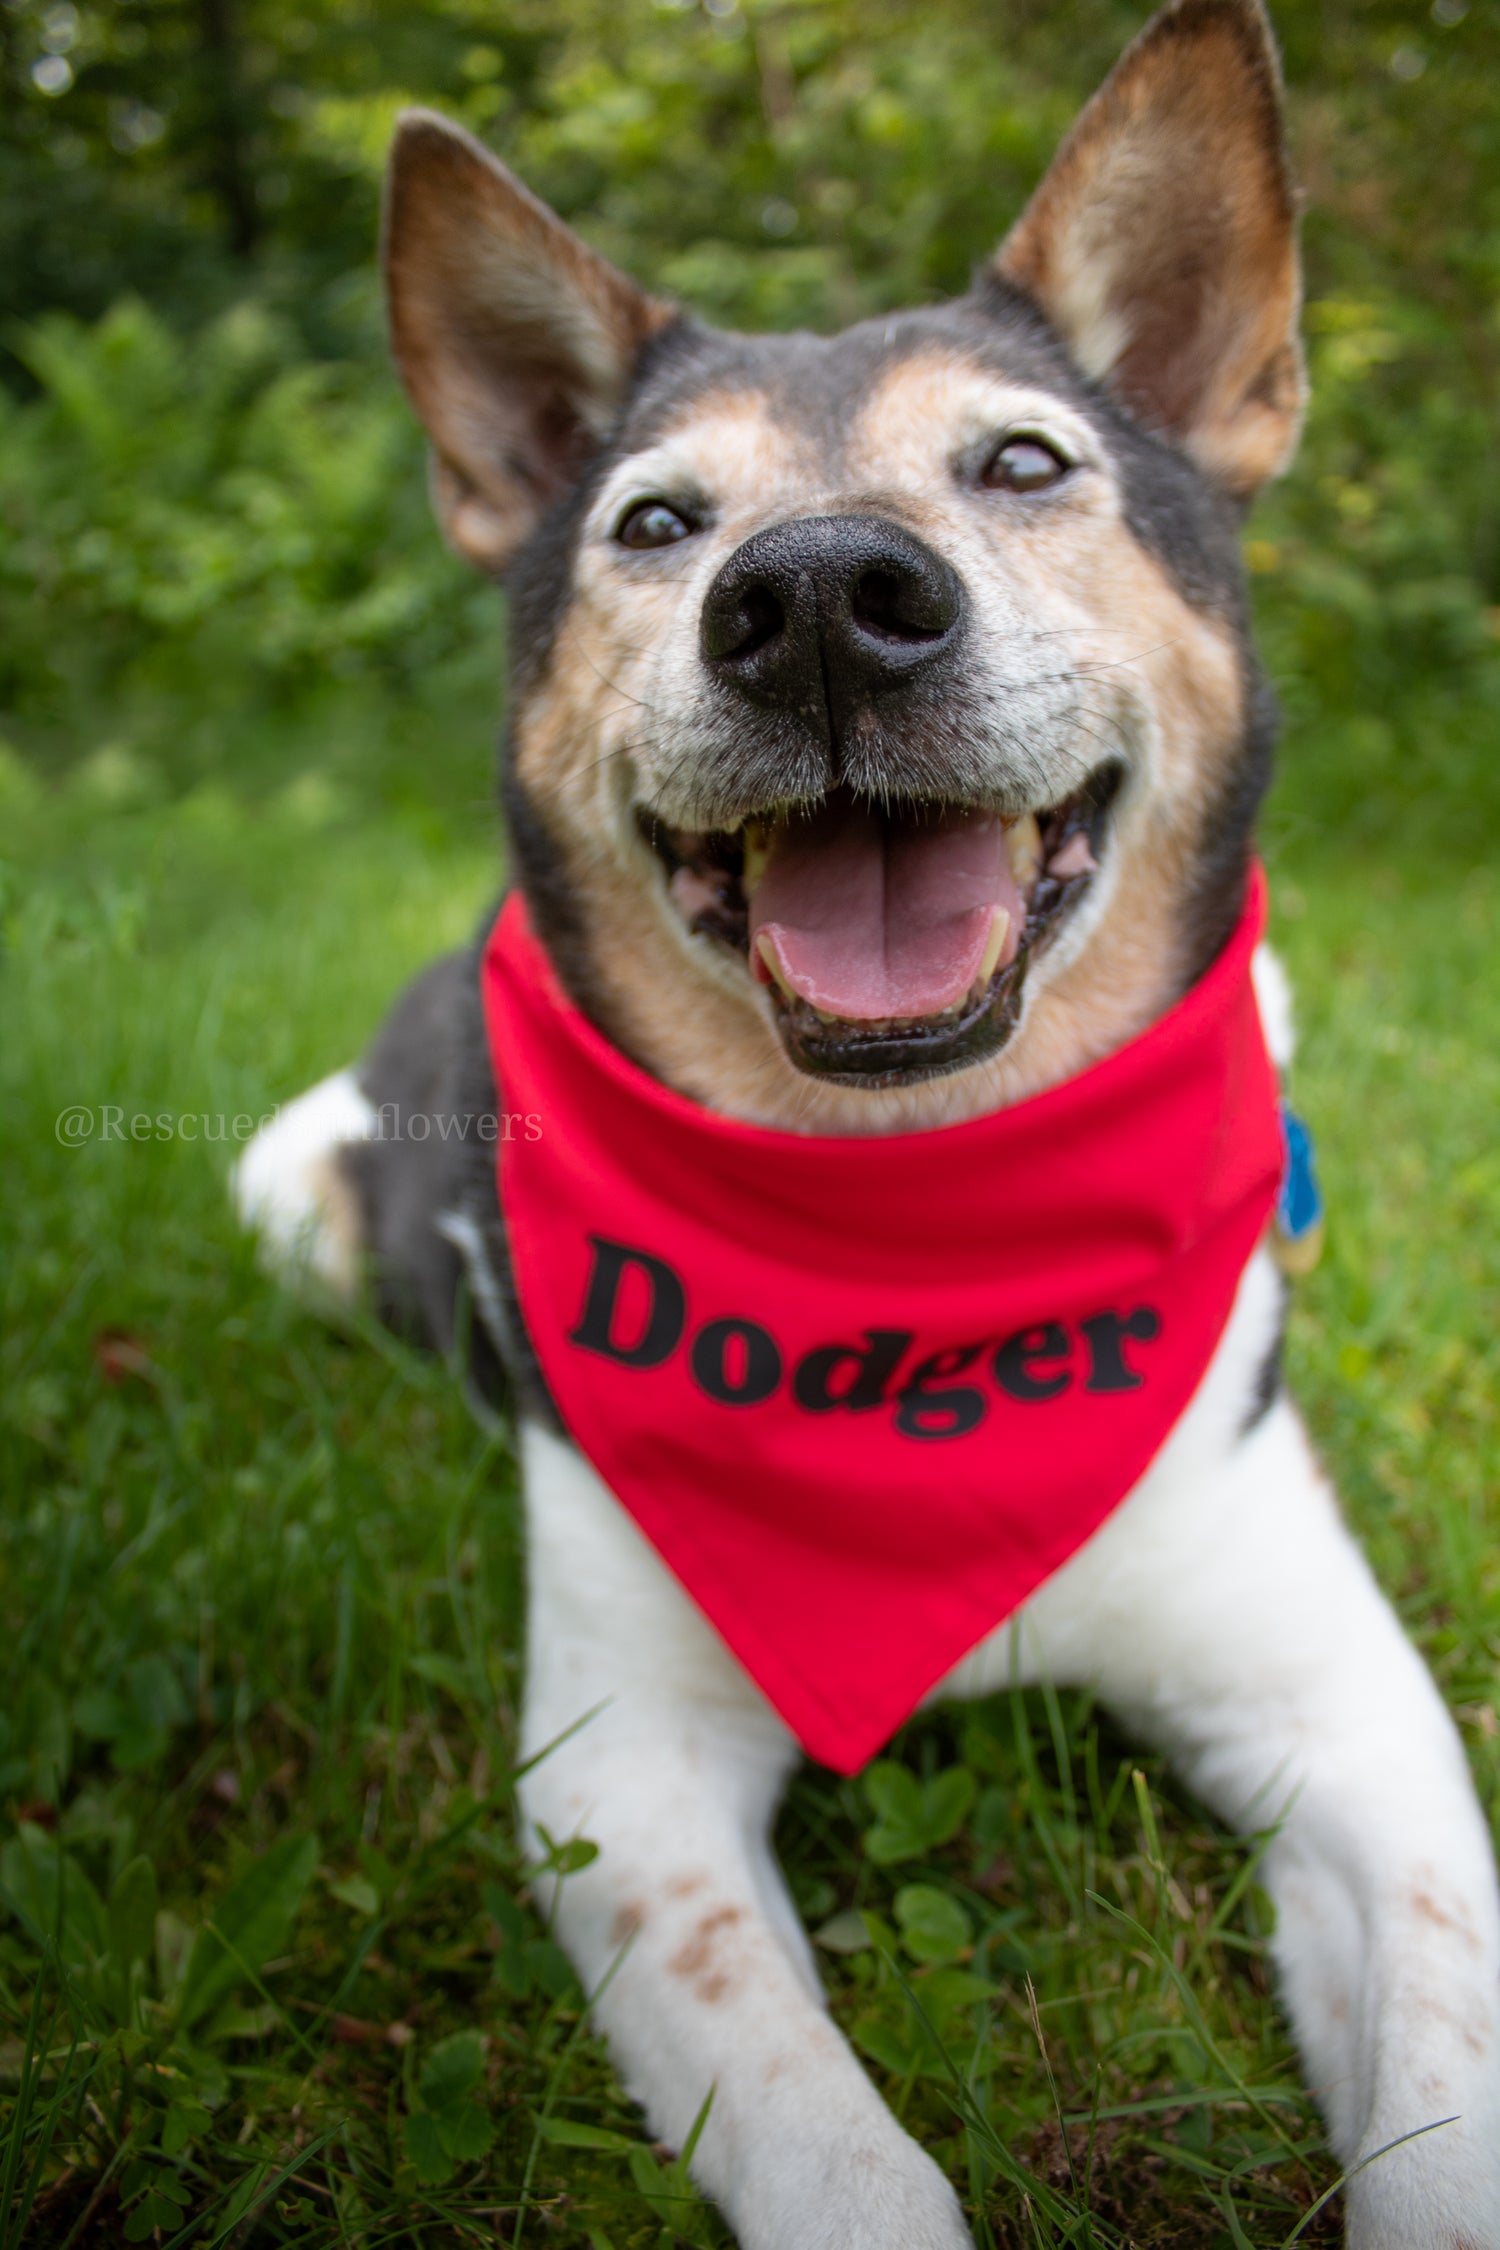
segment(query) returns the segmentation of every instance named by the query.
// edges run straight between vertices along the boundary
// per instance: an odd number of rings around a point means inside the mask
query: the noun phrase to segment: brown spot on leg
[[[611,1944],[617,1948],[628,1942],[641,1928],[645,1919],[644,1909],[636,1902],[626,1901],[618,1908],[611,1924],[610,1935]]]
[[[713,2004],[725,1997],[730,1989],[731,1980],[722,1963],[722,1939],[725,1933],[744,1919],[746,1910],[740,1906],[725,1906],[704,1914],[691,1936],[668,1963],[669,1972],[693,1983],[697,1996],[707,2004]]]
[[[1411,2015],[1448,2026],[1460,2036],[1473,2053],[1481,2056],[1487,2053],[1489,2044],[1487,2032],[1482,2028],[1476,2028],[1472,2011],[1467,2021],[1446,2004],[1430,1994],[1422,1993],[1413,1997],[1409,2004]]]
[[[1479,1942],[1467,1915],[1462,1908],[1452,1912],[1443,1907],[1426,1888],[1419,1885],[1410,1893],[1410,1908],[1416,1917],[1453,1934],[1470,1953],[1480,1952]]]

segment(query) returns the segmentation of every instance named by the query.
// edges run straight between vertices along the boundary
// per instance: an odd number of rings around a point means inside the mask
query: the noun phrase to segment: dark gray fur
[[[344,1147],[342,1161],[360,1202],[379,1316],[401,1335],[460,1363],[481,1408],[496,1412],[514,1400],[560,1427],[520,1315],[496,1188],[496,1123],[505,1106],[491,1066],[480,1004],[479,955],[492,918],[488,916],[474,945],[440,958],[408,986],[391,1011],[358,1073],[361,1089],[386,1128],[378,1138]],[[428,1120],[421,1138],[405,1129],[417,1114]]]
[[[1290,1287],[1283,1276],[1281,1280],[1278,1316],[1275,1331],[1264,1355],[1239,1430],[1241,1442],[1252,1433],[1265,1418],[1281,1394],[1284,1385],[1286,1332],[1290,1306]]]

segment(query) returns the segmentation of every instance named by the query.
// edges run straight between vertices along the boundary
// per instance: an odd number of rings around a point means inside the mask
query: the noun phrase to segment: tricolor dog
[[[503,783],[514,889],[472,954],[437,964],[400,1002],[367,1061],[295,1102],[245,1156],[241,1206],[273,1243],[344,1287],[368,1268],[385,1309],[442,1348],[470,1334],[472,1374],[515,1402],[531,1548],[527,1680],[525,1818],[600,1849],[560,1890],[557,1926],[653,2132],[678,2145],[715,2089],[694,2168],[749,2250],[956,2250],[969,2239],[953,2187],[892,2117],[832,2023],[767,1835],[799,1748],[853,1771],[919,1703],[1039,1680],[1089,1684],[1229,1824],[1278,1830],[1265,1862],[1283,1995],[1338,2158],[1352,2169],[1347,2237],[1362,2250],[1500,2250],[1500,1915],[1488,1832],[1441,1699],[1362,1560],[1277,1375],[1284,1288],[1266,1241],[1283,1158],[1275,1086],[1290,1030],[1251,843],[1275,718],[1249,635],[1238,547],[1245,505],[1292,453],[1303,401],[1296,232],[1272,39],[1256,0],[1179,0],[1148,25],[1074,128],[1031,204],[963,300],[823,337],[718,333],[609,268],[464,133],[424,112],[403,119],[391,161],[385,247],[395,357],[433,443],[435,500],[449,540],[507,586],[513,661]],[[446,1119],[418,1139],[381,1119]]]

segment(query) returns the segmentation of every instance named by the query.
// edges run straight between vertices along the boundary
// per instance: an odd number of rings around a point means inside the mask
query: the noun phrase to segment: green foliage
[[[193,1944],[175,2000],[177,2020],[184,2030],[190,2030],[280,1948],[310,1885],[319,1854],[316,1837],[285,1837],[270,1846],[233,1885]]]
[[[956,1959],[968,1949],[973,1934],[965,1908],[949,1894],[929,1884],[904,1885],[894,1900],[896,1918],[905,1947],[916,1961],[940,1964]]]
[[[1493,834],[1500,807],[1490,742],[1500,717],[1500,588],[1494,544],[1500,517],[1500,472],[1493,404],[1452,374],[1459,338],[1430,307],[1373,294],[1316,298],[1306,312],[1313,404],[1299,465],[1261,508],[1248,546],[1266,653],[1290,722],[1288,757],[1298,762],[1298,817],[1368,840],[1397,822],[1404,839],[1467,853]]]
[[[888,1864],[916,1858],[952,1839],[972,1806],[976,1787],[972,1774],[961,1767],[950,1768],[921,1782],[904,1767],[890,1760],[878,1760],[863,1775],[863,1789],[879,1819],[864,1835],[866,1853],[877,1863]]]
[[[161,2226],[178,2227],[196,2196],[179,2163],[211,2129],[231,2082],[220,2050],[233,2041],[260,2038],[282,2022],[274,2006],[256,2012],[231,2004],[245,1986],[264,1992],[263,1975],[304,1903],[318,1855],[315,1839],[283,1838],[243,1869],[195,1932],[158,1907],[157,1875],[149,1857],[139,1853],[120,1868],[105,1904],[73,1849],[38,1825],[24,1820],[0,1850],[0,1902],[24,1932],[24,1946],[6,1945],[7,1967],[35,1979],[33,2011],[22,2044],[22,2096],[10,2119],[9,2176],[19,2178],[37,2103],[29,2072],[56,2077],[59,2095],[107,2103],[114,2116],[114,2158],[125,2241],[145,2241]],[[58,2118],[55,2100],[30,2168],[32,2192]],[[51,1984],[52,2037],[40,2039],[37,2009]],[[65,2051],[55,2036],[66,2028]]]
[[[433,2047],[417,2080],[414,2102],[403,2131],[404,2150],[421,2187],[444,2185],[460,2166],[481,2161],[495,2141],[496,2128],[474,2093],[484,2073],[484,2039],[476,2029],[453,2033]]]
[[[663,2225],[665,2242],[682,2241],[710,2250],[724,2239],[723,2231],[691,2182],[691,2161],[713,2106],[713,2090],[709,2090],[680,2153],[666,2162],[651,2149],[621,2133],[568,2118],[543,2116],[537,2120],[537,2139],[552,2148],[606,2152],[624,2159],[642,2204]],[[602,2238],[597,2229],[590,2229],[589,2240],[596,2244]]]
[[[373,674],[394,688],[480,635],[474,587],[433,539],[422,494],[416,433],[392,386],[347,367],[298,360],[288,330],[254,302],[241,305],[186,343],[139,300],[125,300],[92,331],[59,313],[36,324],[18,345],[43,390],[31,403],[0,403],[0,506],[9,530],[0,552],[0,700],[24,719],[157,689],[214,706],[290,695],[324,678]]]

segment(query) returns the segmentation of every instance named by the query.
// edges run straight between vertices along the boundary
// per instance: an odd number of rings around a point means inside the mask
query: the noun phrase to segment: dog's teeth
[[[996,907],[989,936],[979,968],[977,982],[982,987],[987,985],[997,966],[1010,927],[1010,915],[1005,909]]]
[[[751,896],[761,880],[769,857],[768,830],[760,824],[747,824],[744,833],[744,856],[741,882],[746,897]]]
[[[1005,839],[1011,872],[1019,888],[1024,891],[1034,882],[1042,863],[1042,845],[1039,824],[1034,813],[1027,813],[1011,823],[1006,830]]]
[[[769,974],[783,994],[788,1003],[794,1004],[799,997],[788,981],[772,943],[763,933],[757,940],[757,950],[760,958]]]

